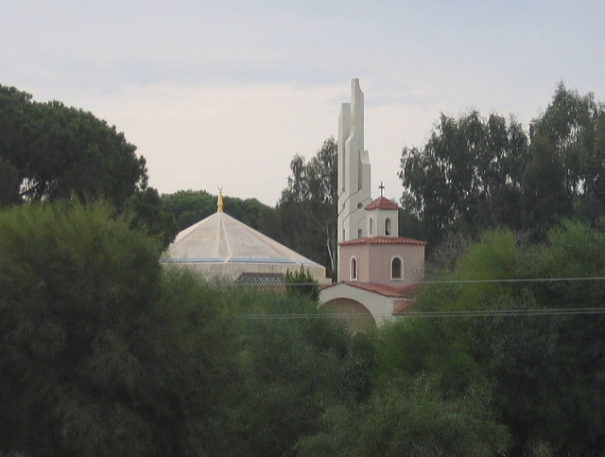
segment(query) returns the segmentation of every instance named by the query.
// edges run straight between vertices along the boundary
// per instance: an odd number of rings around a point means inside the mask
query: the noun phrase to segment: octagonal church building
[[[223,201],[222,192],[219,188],[217,212],[179,232],[173,242],[168,248],[161,262],[166,265],[174,265],[191,269],[206,277],[214,277],[256,285],[285,284],[284,278],[287,271],[294,272],[303,268],[308,271],[319,284],[326,284],[327,280],[324,267],[272,239],[223,212]]]

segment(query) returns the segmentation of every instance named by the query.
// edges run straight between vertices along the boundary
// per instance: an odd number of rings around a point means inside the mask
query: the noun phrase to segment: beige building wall
[[[359,245],[341,246],[340,254],[341,256],[339,276],[343,281],[351,281],[351,258],[356,257],[358,271],[357,282],[374,282],[397,287],[402,287],[422,279],[424,270],[424,245],[392,244],[361,244]],[[403,260],[403,279],[391,279],[391,260],[397,255]]]

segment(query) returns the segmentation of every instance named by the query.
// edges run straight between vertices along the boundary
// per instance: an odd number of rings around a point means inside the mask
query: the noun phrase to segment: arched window
[[[403,279],[403,260],[399,257],[394,257],[391,261],[391,279],[395,280],[399,280]]]
[[[385,235],[388,236],[391,234],[391,222],[390,218],[387,218],[385,221]]]
[[[350,279],[353,280],[357,280],[357,259],[354,257],[351,258],[350,267]]]
[[[372,236],[373,234],[373,218],[370,218],[369,221],[369,235]]]

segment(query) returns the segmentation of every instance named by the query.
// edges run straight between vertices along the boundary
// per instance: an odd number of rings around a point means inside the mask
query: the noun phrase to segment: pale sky
[[[310,159],[328,136],[337,136],[337,119],[341,102],[350,102],[350,78],[358,78],[365,95],[365,139],[372,166],[373,196],[377,196],[379,181],[385,181],[385,196],[398,199],[403,189],[396,175],[403,146],[422,146],[441,112],[455,116],[474,108],[484,114],[513,115],[526,126],[547,107],[559,81],[583,94],[592,91],[597,100],[605,101],[605,1],[328,1],[256,1],[54,0],[0,0],[0,83],[31,93],[36,101],[56,100],[91,112],[123,132],[148,162],[149,183],[163,194],[188,189],[216,192],[221,184],[226,195],[244,198],[254,197],[273,207],[289,176],[289,162],[297,152]]]

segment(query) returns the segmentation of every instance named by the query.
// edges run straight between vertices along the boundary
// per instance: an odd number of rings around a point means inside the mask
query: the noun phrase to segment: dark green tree
[[[291,174],[289,178],[287,187],[283,190],[277,209],[283,239],[285,243],[297,251],[317,262],[327,266],[328,275],[335,275],[337,248],[336,243],[337,215],[337,144],[332,137],[325,141],[320,149],[310,161],[306,163],[302,156],[296,155],[290,163]]]
[[[405,211],[418,219],[430,247],[435,247],[450,232],[460,232],[476,236],[482,228],[494,227],[505,224],[515,228],[520,228],[521,215],[520,210],[521,182],[527,147],[527,138],[520,125],[514,120],[507,121],[500,116],[492,115],[487,119],[482,119],[478,112],[474,111],[457,119],[442,115],[427,144],[421,149],[407,147],[403,150],[399,175],[405,189],[402,205]]]
[[[510,440],[506,427],[498,423],[492,407],[492,398],[489,384],[473,358],[463,334],[458,334],[459,326],[443,320],[409,318],[379,330],[376,336],[369,379],[371,388],[369,394],[358,401],[341,404],[329,409],[325,415],[322,431],[302,441],[300,446],[302,456],[356,456],[375,455],[379,456],[458,455],[492,456],[506,451]]]
[[[545,161],[547,167],[556,167],[555,174],[550,180],[553,184],[544,184],[548,187],[560,186],[553,197],[559,200],[558,204],[551,205],[550,211],[561,218],[570,214],[572,209],[574,214],[586,220],[595,220],[605,214],[605,178],[602,173],[605,168],[605,105],[595,101],[593,94],[581,95],[576,91],[567,89],[561,82],[556,90],[551,103],[547,108],[543,115],[534,120],[530,126],[530,134],[532,146],[530,153],[533,162]],[[540,191],[540,184],[534,181],[546,179],[534,167],[526,172],[531,176],[538,175],[529,185],[524,187],[530,195]]]
[[[39,103],[33,101],[31,95],[0,85],[0,159],[0,172],[9,174],[12,178],[3,190],[3,201],[14,201],[17,194],[21,200],[51,200],[70,197],[74,194],[81,198],[103,198],[109,200],[117,207],[121,207],[124,201],[136,191],[146,187],[147,178],[144,158],[135,156],[136,147],[127,142],[123,134],[88,112],[66,107],[59,102]],[[13,179],[16,171],[17,179]]]
[[[146,226],[148,233],[160,238],[165,246],[173,239],[174,231],[169,215],[163,211],[160,200],[155,190],[147,187],[147,173],[144,157],[135,155],[136,147],[127,142],[123,134],[88,112],[65,106],[59,102],[40,103],[33,101],[31,96],[14,88],[0,87],[0,206],[41,200],[48,201],[77,198],[82,202],[94,202],[97,198],[110,201],[118,213],[128,210],[133,213],[133,221],[138,227]]]
[[[306,296],[312,300],[317,301],[319,294],[319,286],[317,282],[313,277],[309,270],[301,266],[301,268],[292,272],[288,270],[285,275],[286,289],[289,294],[293,296]]]
[[[223,317],[222,294],[201,287],[199,280],[177,271],[162,271],[158,262],[160,246],[157,241],[131,229],[127,218],[114,216],[113,211],[97,204],[85,207],[75,203],[63,202],[59,204],[26,204],[0,212],[0,410],[0,452],[15,452],[29,456],[175,456],[207,454],[212,451],[220,420],[221,390],[230,382],[227,370],[233,349]]]
[[[234,375],[238,380],[229,405],[231,420],[225,424],[227,438],[215,455],[228,456],[265,456],[269,455],[292,456],[298,455],[301,440],[320,431],[323,425],[321,418],[329,407],[345,403],[363,394],[367,387],[368,367],[366,354],[359,350],[346,330],[336,321],[318,317],[317,302],[304,295],[274,292],[261,289],[235,288],[227,291],[231,308],[236,314],[237,332],[239,336],[238,367]]]
[[[534,242],[544,241],[548,230],[566,217],[578,217],[591,222],[605,214],[605,185],[603,177],[605,166],[605,107],[590,94],[583,96],[560,83],[546,112],[530,123],[529,139],[519,124],[513,120],[506,122],[501,116],[493,115],[484,120],[475,111],[456,119],[443,115],[423,148],[404,148],[401,159],[400,177],[405,188],[401,203],[404,209],[403,223],[406,227],[415,228],[414,217],[423,232],[420,236],[429,242],[429,250],[438,249],[441,242],[453,232],[473,239],[483,230],[502,226],[529,233]]]
[[[154,188],[147,188],[134,193],[125,203],[125,207],[126,213],[131,217],[131,227],[145,232],[161,241],[163,247],[167,247],[170,244],[177,232],[177,226],[173,215],[165,209],[160,196]]]
[[[548,233],[548,245],[528,246],[507,230],[484,233],[481,242],[471,246],[459,260],[451,279],[469,282],[433,285],[418,300],[422,309],[467,312],[471,311],[492,312],[481,317],[454,320],[447,324],[448,336],[444,338],[448,345],[453,341],[463,342],[474,362],[493,387],[493,405],[496,415],[511,429],[513,444],[509,456],[535,455],[540,449],[548,455],[576,455],[599,456],[603,448],[604,409],[599,399],[603,398],[605,387],[603,381],[604,365],[598,355],[605,349],[601,334],[604,323],[600,311],[605,298],[602,281],[569,280],[564,278],[603,277],[605,273],[605,238],[603,234],[604,220],[593,225],[576,222],[566,222]]]
[[[534,241],[543,241],[548,230],[564,217],[570,217],[573,211],[572,202],[572,196],[565,184],[566,169],[561,159],[556,153],[554,146],[551,140],[543,136],[535,136],[532,141],[528,163],[525,169],[522,182],[523,189],[522,202],[522,212],[523,226],[531,232]]]
[[[217,211],[217,196],[204,191],[197,191],[187,190],[169,194],[163,194],[161,198],[164,209],[173,216],[176,221],[177,231],[182,230],[212,214]],[[255,229],[267,234],[272,230],[265,222],[274,209],[263,204],[256,199],[242,199],[235,197],[224,196],[224,211],[235,218]]]

